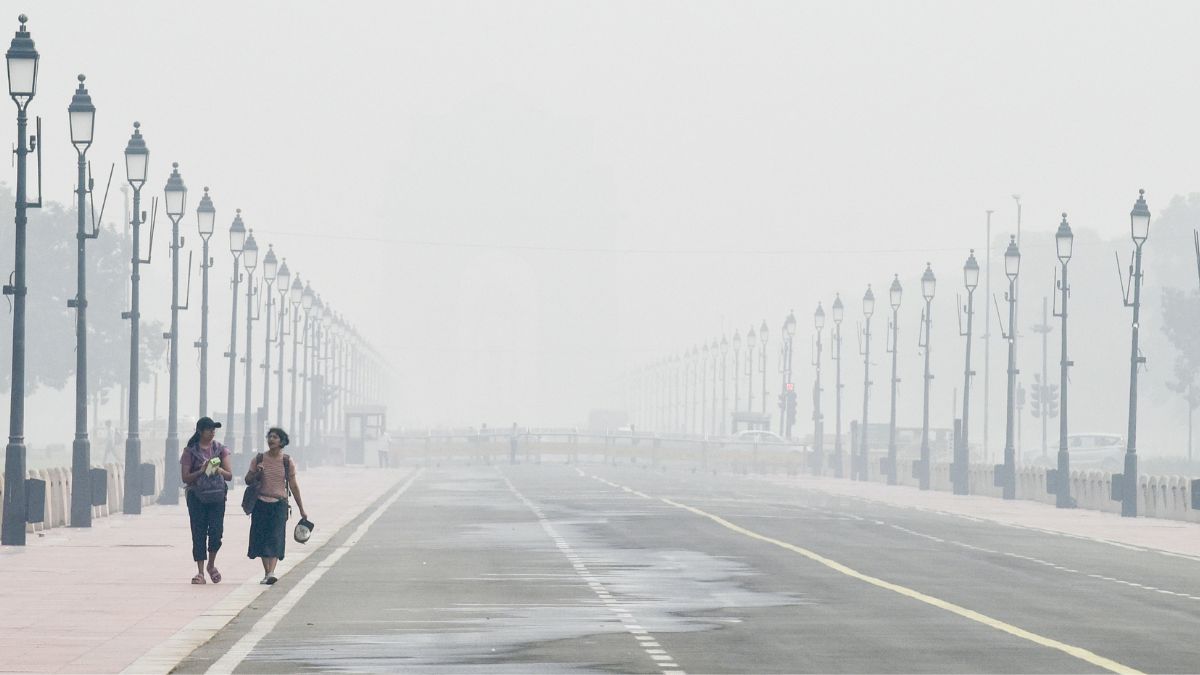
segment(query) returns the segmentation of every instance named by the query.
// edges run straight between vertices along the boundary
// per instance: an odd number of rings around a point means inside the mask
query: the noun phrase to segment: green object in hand
[[[213,458],[209,460],[209,463],[214,466],[219,466],[221,463],[221,459],[218,457],[213,457]]]

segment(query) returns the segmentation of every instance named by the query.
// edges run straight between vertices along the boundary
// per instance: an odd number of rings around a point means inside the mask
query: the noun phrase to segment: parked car
[[[773,443],[784,444],[788,443],[788,441],[775,432],[764,430],[744,430],[736,432],[733,437],[736,441],[747,442]]]
[[[1067,442],[1072,469],[1091,469],[1120,470],[1124,467],[1125,439],[1122,435],[1107,433],[1081,433],[1068,435]]]

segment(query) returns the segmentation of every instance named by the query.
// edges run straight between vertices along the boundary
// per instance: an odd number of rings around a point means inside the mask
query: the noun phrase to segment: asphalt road
[[[474,672],[922,672],[949,673],[1200,672],[1200,561],[968,519],[789,489],[752,478],[631,467],[545,464],[428,468],[354,535],[354,524],[294,574],[290,574],[181,665],[178,672],[237,669],[237,673],[326,671],[451,673]]]

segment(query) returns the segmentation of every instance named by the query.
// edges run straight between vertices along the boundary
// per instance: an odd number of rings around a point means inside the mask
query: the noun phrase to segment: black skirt
[[[269,503],[258,499],[252,512],[248,554],[248,558],[284,558],[288,512],[288,502],[284,500]]]

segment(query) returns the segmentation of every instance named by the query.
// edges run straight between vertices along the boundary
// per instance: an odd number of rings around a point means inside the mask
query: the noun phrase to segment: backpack
[[[216,504],[225,502],[228,488],[226,481],[219,473],[215,472],[210,476],[202,472],[189,488],[202,504]],[[189,445],[187,449],[202,467],[207,461],[194,446]]]

